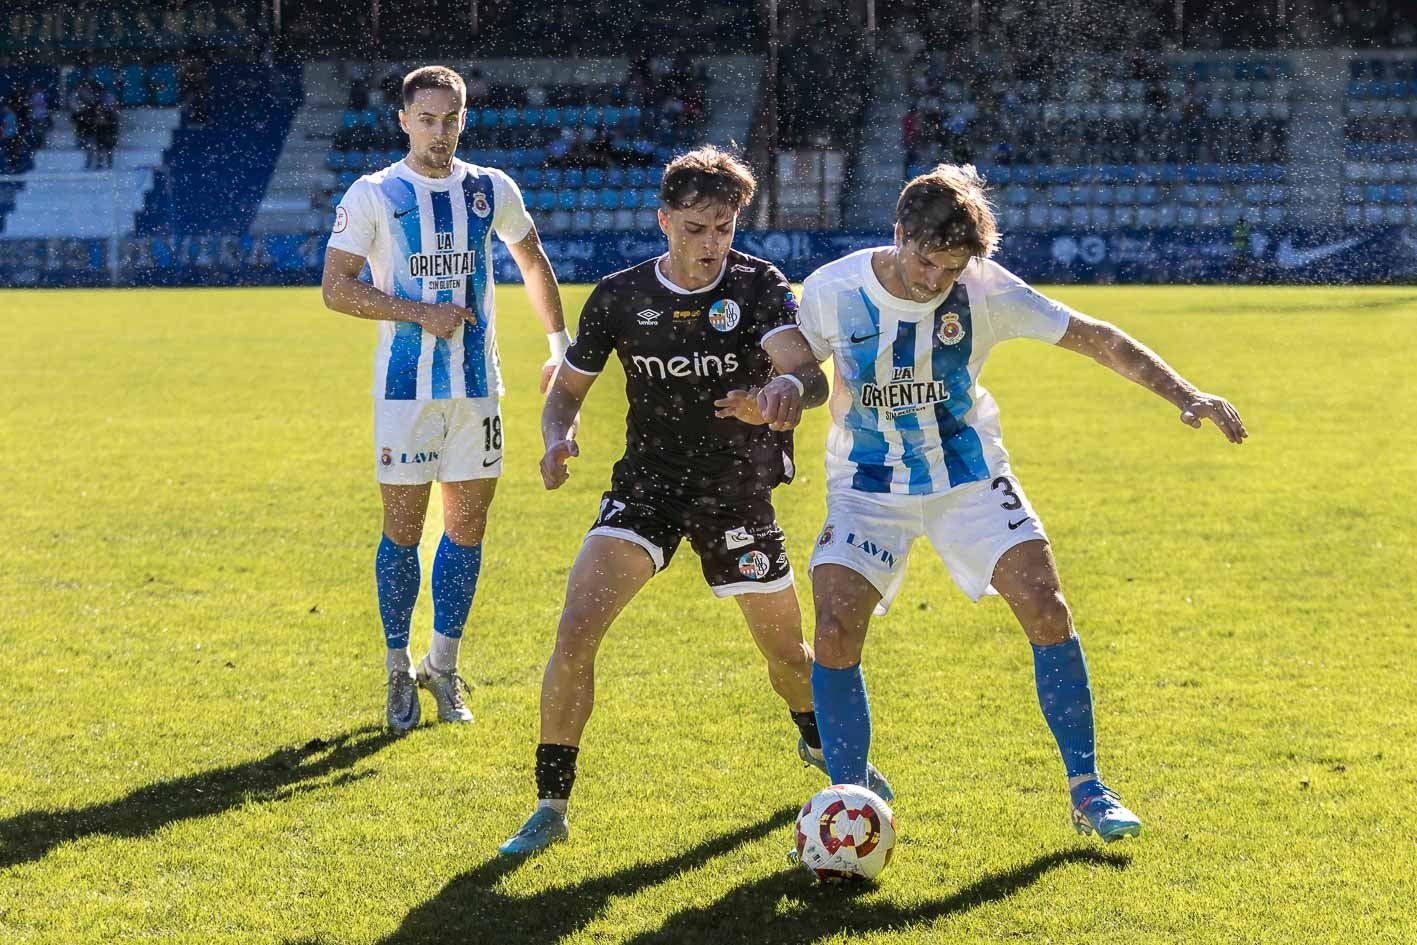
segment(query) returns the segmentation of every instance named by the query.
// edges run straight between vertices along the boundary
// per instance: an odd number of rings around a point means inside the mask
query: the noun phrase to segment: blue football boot
[[[1121,804],[1119,795],[1095,779],[1082,783],[1072,790],[1072,822],[1078,833],[1086,835],[1096,832],[1104,842],[1110,843],[1123,838],[1138,836],[1141,830],[1141,821],[1135,814]]]
[[[867,784],[864,786],[889,804],[893,801],[895,795],[888,780],[872,765],[868,763],[867,768]],[[798,749],[799,758],[806,764],[816,768],[829,777],[825,760],[814,757],[811,753],[805,739],[799,736]]]
[[[506,855],[521,855],[540,851],[554,843],[562,841],[568,837],[569,827],[566,815],[551,807],[538,807],[519,830],[499,847],[499,853]]]

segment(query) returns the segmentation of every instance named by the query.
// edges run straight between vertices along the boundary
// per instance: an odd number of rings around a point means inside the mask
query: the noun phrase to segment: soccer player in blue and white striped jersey
[[[447,67],[429,65],[405,76],[400,124],[409,137],[409,153],[400,162],[358,179],[339,204],[322,274],[325,305],[336,311],[379,322],[379,343],[375,360],[375,468],[383,503],[383,531],[375,566],[389,684],[387,718],[390,728],[405,732],[420,720],[417,684],[433,692],[442,721],[469,722],[473,719],[458,689],[467,687],[457,672],[458,649],[479,576],[486,516],[501,471],[503,436],[498,399],[503,390],[496,346],[491,234],[505,242],[522,274],[533,307],[547,332],[551,356],[541,369],[543,394],[569,344],[555,276],[515,183],[502,171],[466,163],[454,157],[466,113],[466,92],[462,77]],[[409,649],[410,620],[421,582],[418,549],[432,481],[442,483],[445,529],[432,566],[434,629],[430,649],[415,670]],[[367,262],[373,284],[359,278]]]
[[[978,378],[992,347],[1013,338],[1031,338],[1085,355],[1172,403],[1193,428],[1210,419],[1236,445],[1248,434],[1230,403],[1197,390],[1156,355],[1112,324],[1089,318],[1047,298],[989,259],[998,243],[997,226],[980,178],[970,166],[942,165],[908,183],[898,200],[894,244],[849,255],[814,272],[804,284],[799,316],[801,332],[820,361],[832,357],[835,366],[827,465],[827,517],[811,562],[816,618],[813,694],[829,775],[833,783],[865,784],[872,724],[860,662],[870,616],[886,612],[901,585],[911,545],[926,536],[958,585],[975,601],[988,592],[1004,596],[1033,647],[1037,696],[1065,764],[1076,828],[1110,841],[1139,833],[1141,823],[1100,780],[1095,756],[1092,695],[1088,671],[1046,534],[1011,469],[1002,441],[997,406]]]

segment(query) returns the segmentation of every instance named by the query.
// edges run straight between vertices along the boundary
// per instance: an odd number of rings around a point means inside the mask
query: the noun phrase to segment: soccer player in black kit
[[[769,263],[730,249],[738,216],[757,186],[749,168],[725,152],[706,146],[675,159],[664,170],[660,191],[659,225],[668,238],[668,253],[602,279],[585,304],[576,334],[543,410],[542,431],[547,450],[540,466],[546,488],[555,490],[568,479],[567,460],[579,455],[573,430],[583,399],[614,350],[625,369],[628,401],[626,448],[570,574],[566,599],[542,688],[540,741],[536,754],[537,808],[523,826],[499,848],[503,854],[530,854],[568,836],[566,813],[582,733],[594,706],[594,657],[615,616],[672,557],[682,538],[688,538],[714,595],[735,598],[768,665],[770,680],[799,728],[798,752],[803,761],[825,771],[811,694],[812,650],[802,637],[800,612],[783,538],[771,502],[771,489],[793,477],[791,436],[804,408],[824,404],[829,387],[796,323],[797,302],[785,277]],[[871,788],[889,799],[890,786],[871,768]]]

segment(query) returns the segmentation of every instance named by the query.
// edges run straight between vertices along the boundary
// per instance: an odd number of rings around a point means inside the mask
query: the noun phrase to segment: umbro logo
[[[756,267],[740,264],[734,264],[729,271],[736,272],[753,273],[757,271]]]
[[[393,215],[395,219],[398,219],[417,210],[417,206],[407,208],[401,211],[396,211]]]
[[[857,334],[853,333],[850,337],[851,343],[858,344],[870,339],[880,336],[883,333],[879,331],[877,333],[858,336]]]
[[[636,317],[640,325],[649,326],[657,325],[662,313],[652,309],[645,309],[637,313]]]

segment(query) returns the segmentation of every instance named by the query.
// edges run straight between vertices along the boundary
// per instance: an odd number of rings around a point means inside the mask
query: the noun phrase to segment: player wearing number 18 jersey
[[[994,401],[977,382],[983,362],[995,345],[1014,338],[1030,338],[1082,353],[1173,403],[1192,427],[1209,418],[1236,444],[1247,436],[1239,416],[1226,401],[1198,391],[1150,351],[1113,325],[1089,318],[1037,293],[989,258],[999,241],[994,218],[974,168],[944,165],[908,183],[898,202],[894,244],[849,255],[814,272],[804,283],[800,326],[817,359],[833,358],[836,372],[828,448],[828,511],[811,563],[817,620],[813,690],[832,783],[866,784],[871,723],[860,659],[871,614],[885,612],[899,588],[913,542],[925,535],[964,592],[976,600],[994,588],[1007,600],[1033,647],[1038,700],[1065,762],[1076,828],[1110,841],[1139,833],[1141,823],[1100,780],[1096,763],[1090,680],[1046,535],[1009,465]]]
[[[380,614],[386,639],[387,723],[398,732],[414,727],[421,716],[415,683],[432,691],[442,721],[469,722],[473,719],[459,691],[468,688],[456,671],[460,640],[479,577],[486,516],[501,469],[503,435],[499,407],[502,385],[494,334],[495,314],[491,259],[492,234],[507,243],[547,333],[553,356],[542,368],[543,392],[568,342],[555,279],[516,185],[501,171],[465,163],[454,156],[465,115],[465,85],[454,70],[434,65],[413,71],[404,79],[401,122],[411,144],[405,159],[355,182],[337,208],[322,280],[326,305],[339,312],[380,322],[374,386],[374,465],[384,507],[383,530],[375,565]],[[409,647],[410,622],[421,582],[418,548],[432,481],[442,484],[445,530],[432,565],[434,628],[430,650],[414,672]],[[367,262],[373,284],[358,278]]]
[[[730,250],[738,211],[750,201],[755,184],[748,169],[727,154],[706,147],[677,159],[666,168],[661,188],[660,224],[670,241],[667,253],[604,279],[587,301],[571,348],[544,410],[542,472],[547,488],[558,488],[567,478],[566,460],[578,454],[571,427],[581,402],[613,352],[625,370],[629,406],[625,450],[572,570],[556,642],[542,682],[540,743],[536,753],[537,808],[521,829],[501,847],[502,853],[527,854],[563,837],[581,735],[593,709],[595,652],[616,616],[654,575],[665,568],[686,537],[715,596],[735,598],[768,665],[769,677],[800,731],[798,755],[825,771],[811,700],[811,651],[803,641],[792,572],[771,501],[771,489],[792,478],[791,435],[804,407],[824,403],[827,383],[796,325],[796,299],[784,276],[767,262]],[[889,795],[889,787],[868,769],[878,792]]]

